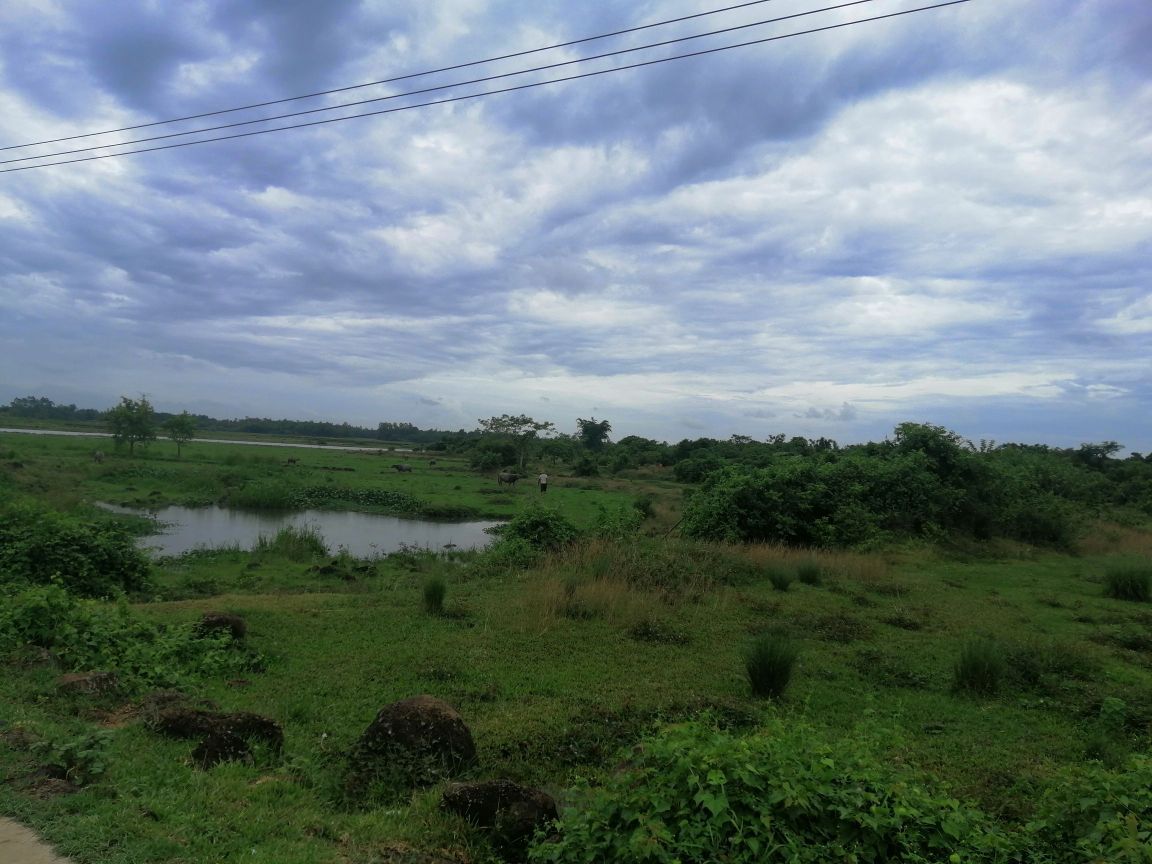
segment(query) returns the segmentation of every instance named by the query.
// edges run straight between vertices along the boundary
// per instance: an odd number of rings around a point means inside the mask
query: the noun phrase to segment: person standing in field
[[[541,473],[538,477],[539,488],[541,493],[547,492],[547,489],[549,478],[546,473]]]

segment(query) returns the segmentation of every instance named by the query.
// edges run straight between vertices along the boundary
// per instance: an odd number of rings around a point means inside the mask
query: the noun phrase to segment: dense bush
[[[137,547],[133,538],[126,529],[112,522],[88,521],[29,505],[14,505],[0,509],[0,584],[28,585],[45,584],[55,580],[78,596],[93,597],[110,596],[122,591],[141,591],[149,586],[150,568],[147,558]]]
[[[519,542],[539,551],[555,551],[567,545],[577,538],[579,531],[571,521],[557,511],[537,505],[530,505],[507,522],[484,530],[499,538],[498,544],[505,541]]]
[[[776,861],[797,864],[908,862],[988,862],[1008,860],[997,851],[1008,845],[982,815],[855,750],[852,744],[829,746],[815,743],[809,730],[776,724],[754,736],[741,737],[691,724],[671,728],[632,751],[630,761],[599,788],[585,790],[578,806],[563,813],[557,841],[534,845],[528,858],[536,862],[620,862],[624,864],[723,861],[732,864],[757,864]]]
[[[1075,773],[1067,772],[1050,784],[1040,803],[1036,819],[1027,826],[1028,845],[1031,850],[1030,864],[1083,864],[1087,862],[1106,862],[1110,864],[1148,864],[1152,859],[1152,758],[1142,756],[1131,759],[1125,770],[1114,772],[1092,765]]]
[[[132,612],[127,605],[77,599],[58,585],[31,587],[9,598],[0,609],[0,652],[8,652],[26,645],[50,649],[66,670],[114,672],[121,685],[127,689],[180,686],[195,676],[247,672],[261,664],[258,656],[235,644],[229,634],[198,635],[193,625],[170,627],[149,623]]]

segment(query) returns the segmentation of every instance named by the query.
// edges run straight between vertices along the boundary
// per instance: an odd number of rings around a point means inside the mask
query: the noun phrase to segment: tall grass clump
[[[432,577],[425,582],[423,588],[423,603],[425,611],[430,615],[439,616],[444,615],[444,600],[446,593],[446,583],[441,577]]]
[[[261,534],[253,550],[256,554],[280,556],[294,562],[305,562],[328,555],[328,547],[322,535],[317,528],[309,525],[299,526],[289,525],[280,529],[272,540]]]
[[[814,559],[802,561],[797,565],[796,574],[799,581],[803,584],[813,586],[821,584],[822,578],[822,569],[819,563]]]
[[[953,689],[958,692],[967,692],[981,694],[992,694],[997,690],[1004,674],[1005,666],[1004,652],[996,643],[986,639],[974,639],[965,644],[953,671]]]
[[[770,568],[767,574],[767,578],[775,590],[783,592],[788,591],[792,583],[794,578],[792,574],[785,570],[777,568]]]
[[[754,695],[763,698],[780,698],[789,684],[798,655],[798,649],[787,637],[773,633],[761,634],[752,644],[745,657],[745,667],[746,675]]]
[[[1152,596],[1152,565],[1128,565],[1111,569],[1105,574],[1104,583],[1107,596],[1117,599],[1138,602],[1148,602]]]

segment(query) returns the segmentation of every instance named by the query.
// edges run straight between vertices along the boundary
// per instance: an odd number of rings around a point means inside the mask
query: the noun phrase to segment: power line
[[[641,31],[766,3],[773,0],[750,0],[742,3],[717,9],[587,37],[551,45],[443,67],[422,72],[410,73],[390,78],[300,95],[165,120],[156,121],[97,132],[93,132],[23,144],[2,146],[0,150],[17,149],[139,129],[247,110],[391,83],[515,58]]]
[[[114,147],[120,147],[217,131],[326,112],[446,90],[584,63],[737,31],[869,3],[876,0],[851,0],[840,4],[677,38],[534,67],[384,96],[242,121],[100,145],[95,145],[50,153],[0,160],[0,165],[51,158]]]
[[[635,63],[627,65],[493,90],[340,117],[232,134],[194,141],[182,142],[121,152],[4,169],[0,169],[0,173],[9,173],[171,149],[322,125],[353,119],[389,114],[419,108],[446,104],[618,72],[655,65],[676,60],[708,55],[739,48],[779,41],[788,38],[845,28],[851,26],[933,10],[969,2],[971,0],[947,0],[949,1],[887,14],[729,45]]]

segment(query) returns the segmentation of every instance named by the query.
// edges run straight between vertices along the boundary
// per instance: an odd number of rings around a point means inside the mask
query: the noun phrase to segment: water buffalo
[[[101,463],[104,461],[105,455],[103,451],[97,450],[92,453],[93,460],[97,463]]]
[[[506,484],[512,486],[521,478],[518,474],[511,472],[500,472],[497,476],[498,485],[502,485]]]
[[[413,469],[409,465],[397,463],[392,466],[393,469],[399,473],[411,473]]]

